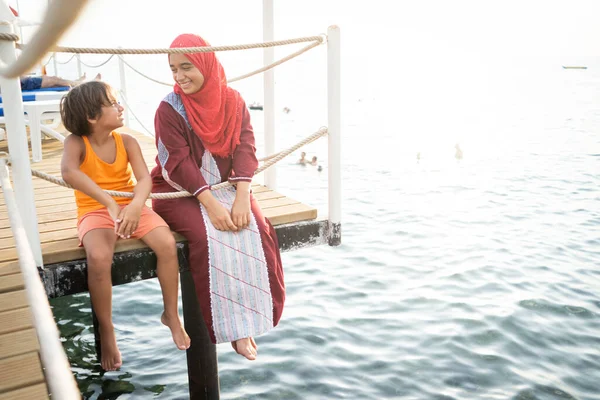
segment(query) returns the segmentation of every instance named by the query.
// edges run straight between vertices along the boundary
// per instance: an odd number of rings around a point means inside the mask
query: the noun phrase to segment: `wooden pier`
[[[0,400],[48,399],[48,392],[38,354],[39,346],[25,294],[25,290],[3,194],[0,191]],[[76,230],[76,207],[72,189],[65,188],[38,178],[32,178],[44,267],[40,271],[48,296],[52,298],[87,291],[87,267],[83,248],[79,247]],[[329,235],[340,227],[329,228],[328,219],[318,219],[316,209],[260,185],[253,185],[253,192],[266,216],[275,227],[282,251],[320,244],[327,244]],[[118,240],[114,256],[113,285],[122,284],[155,277],[155,256],[139,239]],[[60,177],[60,161],[62,154],[62,144],[56,140],[43,140],[43,161],[32,164],[32,168]],[[126,128],[119,130],[137,137],[149,169],[155,165],[156,150],[153,139]],[[182,289],[188,284],[183,279],[187,272],[187,246],[183,237],[176,235],[182,275]],[[184,297],[184,319],[189,322],[197,312],[189,306],[186,313],[186,300]],[[4,140],[0,145],[0,151],[8,151]],[[202,349],[196,347],[194,357],[198,357]],[[191,359],[188,349],[188,368]]]

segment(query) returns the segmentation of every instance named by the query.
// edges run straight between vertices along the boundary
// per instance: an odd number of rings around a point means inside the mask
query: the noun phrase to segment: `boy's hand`
[[[233,222],[239,229],[246,228],[249,224],[251,220],[251,213],[250,198],[248,193],[238,193],[234,201],[231,212],[231,218]]]
[[[107,207],[110,217],[113,219],[114,223],[114,230],[115,234],[118,234],[119,229],[121,221],[119,217],[121,210],[120,206],[115,202],[113,202],[111,206]]]
[[[143,204],[139,204],[134,201],[123,208],[120,213],[118,218],[120,221],[120,226],[117,233],[121,238],[129,238],[134,233],[138,226],[142,210]]]

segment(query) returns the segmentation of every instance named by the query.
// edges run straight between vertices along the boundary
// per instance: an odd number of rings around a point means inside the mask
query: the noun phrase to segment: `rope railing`
[[[57,57],[56,61],[57,63],[63,65],[65,65],[71,62],[76,56],[76,54],[74,54],[66,61],[59,61]]]
[[[90,68],[98,68],[103,66],[107,64],[115,55],[116,54],[114,54],[107,58],[104,62],[96,65],[90,65],[80,60],[80,63]]]
[[[269,161],[267,161],[255,171],[254,175],[257,175],[303,146],[310,143],[327,134],[327,128],[323,127],[296,144],[285,150],[264,158]],[[64,180],[38,170],[31,170],[33,176],[37,177],[67,188],[72,188],[72,186],[66,183]],[[178,191],[180,192],[158,193],[151,193],[149,198],[154,199],[173,199],[194,196],[186,191]],[[105,190],[103,191],[114,197],[119,197],[132,198],[134,193]],[[211,190],[218,190],[232,185],[230,182],[223,182],[210,187]]]
[[[18,42],[20,39],[18,35],[10,33],[0,33],[0,40],[2,40]]]
[[[128,103],[126,97],[125,93],[122,92],[124,91],[119,90],[120,95],[120,100],[122,100],[125,104],[126,107],[127,105],[127,110],[131,113],[134,118],[150,136],[154,137],[154,135],[142,122],[136,115],[133,110]]]
[[[308,42],[317,42],[322,43],[326,40],[324,36],[308,36],[283,40],[234,45],[214,46],[191,47],[183,48],[162,48],[146,49],[124,48],[83,48],[77,47],[55,46],[49,51],[67,53],[94,54],[180,54],[210,52],[232,51],[273,47]]]
[[[308,51],[313,48],[318,46],[323,43],[315,41],[299,50],[268,65],[260,68],[254,71],[227,80],[228,83],[232,83],[261,73],[271,69],[288,61]],[[172,87],[174,83],[168,83],[161,81],[155,79],[145,74],[134,67],[130,64],[120,55],[117,55],[123,63],[135,72],[141,76],[151,81],[165,86]]]
[[[17,201],[9,179],[7,162],[7,158],[0,158],[0,182],[7,209],[19,260],[19,264],[25,287],[27,299],[30,307],[35,329],[40,346],[40,357],[48,387],[52,398],[69,400],[81,399],[80,393],[70,368],[70,364],[65,353],[60,339],[60,335],[51,310],[46,292],[40,278],[32,250],[23,226],[23,222],[17,207]]]
[[[266,71],[271,69],[304,53],[315,47],[316,47],[322,44],[322,42],[315,42],[281,59],[247,74],[236,77],[228,80],[228,83],[232,83],[252,76]]]
[[[55,54],[53,53],[43,65],[44,67],[48,66],[48,65],[52,60],[53,59]]]
[[[138,70],[126,61],[125,60],[121,55],[118,55],[119,59],[127,66],[132,70],[141,76],[155,83],[170,87],[173,87],[174,83],[168,83],[157,80],[145,74]]]

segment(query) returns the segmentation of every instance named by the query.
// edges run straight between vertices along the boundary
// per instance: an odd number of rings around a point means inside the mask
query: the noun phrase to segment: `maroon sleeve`
[[[202,175],[199,168],[192,155],[188,141],[187,136],[189,129],[184,119],[173,109],[171,105],[163,101],[159,106],[155,115],[155,121],[156,143],[158,150],[158,157],[160,164],[162,175],[166,182],[178,190],[185,190],[196,196],[209,187]]]
[[[251,182],[255,172],[258,167],[258,161],[256,155],[255,139],[250,119],[250,114],[244,102],[243,111],[243,116],[241,128],[240,143],[236,148],[233,155],[233,176],[228,180],[232,183],[241,181],[246,182]]]

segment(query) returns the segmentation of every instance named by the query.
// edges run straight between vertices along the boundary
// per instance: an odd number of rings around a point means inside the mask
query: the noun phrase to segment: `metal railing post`
[[[53,66],[54,70],[54,74],[55,76],[59,76],[58,70],[58,66],[57,59],[55,51],[53,54],[52,52]]]
[[[0,78],[0,84],[2,88],[3,105],[5,116],[6,133],[11,160],[17,206],[23,218],[23,223],[37,266],[43,266],[42,254],[38,229],[37,216],[35,205],[27,136],[25,127],[20,78],[8,79]],[[16,59],[15,44],[9,41],[0,41],[0,59],[7,65],[14,63]],[[5,2],[0,2],[0,19],[11,21],[14,17]],[[0,25],[0,33],[14,33],[12,25]]]
[[[83,74],[82,70],[82,66],[80,58],[80,54],[78,53],[76,54],[77,66],[77,74],[78,74],[76,79],[79,79]]]
[[[125,55],[118,55],[118,61],[120,77],[120,89],[121,95],[125,98],[125,102],[128,102],[126,87],[126,78],[124,64],[122,57]],[[125,126],[130,127],[129,112],[127,108],[125,108],[123,114],[124,112],[124,122]],[[119,48],[123,48],[120,45]]]
[[[264,105],[263,109],[264,115],[264,132],[265,154],[271,154],[275,153],[275,87],[274,70],[272,69],[264,72],[263,78],[264,88]],[[274,21],[273,0],[263,0],[263,40],[265,42],[274,40]],[[267,187],[274,190],[276,189],[276,167],[273,166],[264,172],[264,182]],[[263,50],[263,61],[264,65],[271,65],[274,61],[274,47],[268,47]]]
[[[341,189],[341,93],[340,60],[341,51],[340,46],[340,28],[336,25],[328,27],[328,48],[327,52],[328,56],[328,72],[327,76],[328,84],[328,199],[329,227],[329,245],[334,246],[341,244],[341,198],[342,194]]]

